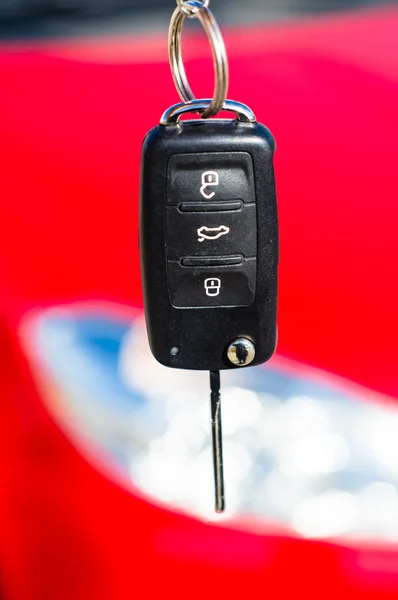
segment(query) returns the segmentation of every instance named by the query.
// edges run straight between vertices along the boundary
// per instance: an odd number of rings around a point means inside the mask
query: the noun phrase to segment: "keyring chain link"
[[[189,18],[194,18],[196,17],[198,12],[203,8],[208,8],[209,4],[210,4],[210,0],[200,0],[200,2],[202,6],[201,8],[195,7],[190,7],[188,4],[187,0],[176,0],[177,5],[181,12],[187,16]]]
[[[226,99],[228,88],[228,64],[225,46],[221,32],[215,19],[208,6],[210,0],[177,0],[177,7],[172,16],[169,29],[169,58],[172,75],[180,98],[184,103],[196,100],[195,96],[188,82],[183,62],[181,47],[181,36],[185,18],[198,18],[205,30],[209,40],[212,52],[215,75],[215,85],[213,97],[207,109],[201,112],[202,119],[216,115],[221,109]]]

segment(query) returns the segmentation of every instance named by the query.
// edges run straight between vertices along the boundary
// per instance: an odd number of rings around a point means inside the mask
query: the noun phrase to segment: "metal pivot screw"
[[[227,353],[228,358],[231,363],[237,366],[246,366],[250,364],[254,360],[255,356],[255,347],[253,343],[249,340],[244,338],[238,338],[231,343],[228,348]]]

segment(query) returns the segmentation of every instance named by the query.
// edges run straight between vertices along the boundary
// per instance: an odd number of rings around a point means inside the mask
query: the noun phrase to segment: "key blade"
[[[212,440],[213,452],[213,459],[215,483],[215,512],[222,513],[225,509],[224,481],[223,468],[222,434],[221,415],[220,371],[210,371],[211,403]]]

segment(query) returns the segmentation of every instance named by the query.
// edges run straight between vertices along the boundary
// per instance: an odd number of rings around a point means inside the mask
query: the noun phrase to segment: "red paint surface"
[[[140,146],[143,136],[176,97],[168,71],[164,41],[150,38],[129,41],[79,42],[3,48],[0,57],[0,309],[4,324],[0,337],[0,477],[0,582],[8,599],[118,599],[136,597],[245,597],[257,595],[284,598],[396,598],[398,593],[398,571],[390,553],[343,550],[331,545],[257,536],[213,528],[157,510],[118,488],[89,467],[49,418],[31,380],[12,328],[30,307],[83,299],[110,299],[138,307],[141,303],[137,241],[137,200]],[[279,145],[276,157],[281,231],[279,352],[342,375],[377,390],[398,397],[396,340],[398,335],[397,239],[398,185],[396,141],[398,134],[398,10],[351,15],[302,25],[231,32],[226,36],[231,58],[231,97],[248,103],[273,132]],[[208,66],[206,41],[194,37],[188,44],[189,67],[193,88],[208,96],[200,77]],[[142,114],[140,99],[145,97],[146,115]],[[239,560],[240,552],[254,560]]]

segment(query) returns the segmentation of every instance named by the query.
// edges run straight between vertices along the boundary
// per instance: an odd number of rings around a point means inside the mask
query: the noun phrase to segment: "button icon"
[[[215,191],[208,193],[205,191],[208,186],[219,186],[219,174],[214,171],[207,171],[202,174],[201,181],[202,185],[200,191],[204,198],[209,199],[213,198],[215,195]]]
[[[222,225],[214,228],[210,228],[206,226],[202,226],[197,229],[198,241],[202,243],[205,239],[210,240],[214,240],[219,238],[224,235],[228,234],[230,232],[230,228],[226,226]]]
[[[204,281],[204,285],[206,293],[209,297],[214,297],[219,295],[221,288],[221,280],[218,278],[208,278]]]

